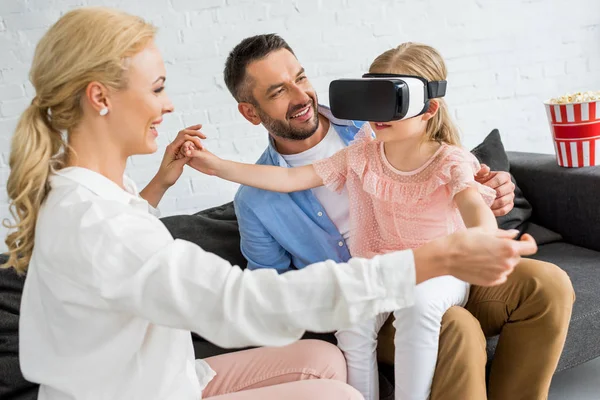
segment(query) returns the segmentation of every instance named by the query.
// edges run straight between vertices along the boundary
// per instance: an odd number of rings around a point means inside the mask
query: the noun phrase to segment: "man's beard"
[[[285,139],[299,141],[310,138],[317,130],[319,126],[318,112],[316,102],[312,97],[310,101],[314,114],[310,121],[305,122],[306,126],[302,128],[293,128],[288,120],[280,120],[272,118],[259,107],[261,106],[255,106],[256,111],[261,120],[262,123],[272,135]],[[289,115],[293,115],[293,113],[307,106],[309,104],[304,104],[295,107],[287,113]]]

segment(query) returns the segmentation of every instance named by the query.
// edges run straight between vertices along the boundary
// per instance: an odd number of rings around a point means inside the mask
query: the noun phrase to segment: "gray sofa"
[[[515,227],[534,236],[540,245],[539,251],[533,258],[549,261],[558,265],[568,273],[573,283],[577,298],[565,347],[557,371],[570,368],[600,356],[600,168],[574,169],[564,169],[557,166],[553,156],[521,153],[508,153],[510,169],[519,187],[516,210],[503,220],[499,221],[503,227]],[[37,386],[22,379],[18,364],[18,312],[23,279],[10,270],[0,270],[0,399],[36,399]],[[233,207],[230,203],[192,215],[181,215],[161,219],[174,236],[194,242],[238,265],[244,265],[244,259],[239,250],[239,236]],[[230,351],[214,345],[193,334],[196,357],[206,357]],[[382,397],[389,397],[391,388],[389,381],[394,377],[389,367],[382,366]],[[504,166],[486,158],[485,151],[474,150],[475,154],[497,170],[508,166],[507,159]],[[493,358],[496,338],[491,338],[488,343],[489,359]],[[307,337],[317,337],[334,342],[334,335],[321,335],[307,334]],[[495,148],[493,154],[505,154],[503,148]]]
[[[575,289],[576,299],[565,346],[556,372],[574,367],[600,356],[600,167],[573,169],[558,167],[554,156],[513,152],[509,154],[511,172],[521,188],[526,199],[531,203],[533,212],[530,220],[538,226],[542,226],[560,234],[562,239],[548,237],[544,234],[537,235],[538,242],[543,243],[533,258],[554,263],[567,272]],[[488,347],[489,353],[493,352],[495,341],[491,340]],[[536,237],[535,228],[531,231]]]

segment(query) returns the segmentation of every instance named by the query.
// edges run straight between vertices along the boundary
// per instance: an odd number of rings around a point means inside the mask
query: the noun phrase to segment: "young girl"
[[[480,168],[476,158],[459,146],[459,135],[451,120],[444,99],[433,99],[426,113],[406,120],[364,124],[351,145],[329,158],[304,167],[290,168],[243,164],[222,160],[205,150],[196,150],[192,142],[184,145],[181,156],[193,156],[193,168],[242,184],[279,192],[300,191],[324,185],[339,192],[345,185],[349,194],[350,206],[351,232],[348,244],[353,257],[371,257],[397,250],[416,248],[434,239],[465,228],[477,226],[492,230],[498,228],[490,206],[495,197],[494,191],[474,181],[474,176]],[[395,378],[397,399],[428,399],[437,357],[439,333],[442,315],[453,305],[464,306],[468,298],[469,284],[446,275],[417,285],[415,307],[395,311]],[[348,381],[368,399],[378,399],[378,376],[375,350],[378,331],[389,316],[384,313],[375,319],[337,333],[338,344],[346,356],[348,367]],[[421,44],[405,43],[380,55],[371,65],[370,73],[402,74],[419,76],[431,81],[445,80],[447,74],[444,60],[435,49]]]

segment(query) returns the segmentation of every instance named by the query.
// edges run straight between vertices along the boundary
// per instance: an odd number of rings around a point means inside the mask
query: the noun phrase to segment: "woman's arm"
[[[174,239],[159,220],[149,215],[123,208],[123,210],[111,210],[110,217],[99,216],[96,209],[84,216],[74,215],[76,219],[86,221],[79,232],[80,248],[94,271],[90,279],[79,283],[80,287],[104,299],[107,310],[126,312],[160,325],[194,331],[218,345],[225,347],[241,347],[251,345],[284,345],[300,338],[305,331],[322,332],[344,328],[381,313],[412,306],[414,285],[430,278],[449,274],[474,284],[489,285],[503,282],[519,260],[520,254],[531,254],[535,249],[535,243],[514,241],[495,232],[491,233],[481,230],[467,230],[433,241],[414,251],[407,250],[378,256],[370,260],[357,258],[338,264],[330,260],[283,274],[271,269],[245,271],[187,241]],[[111,249],[111,257],[106,257],[106,248]]]
[[[140,191],[139,195],[149,203],[153,208],[157,208],[159,203],[164,195],[171,185],[166,184],[162,183],[161,178],[156,175],[148,184],[144,189]]]
[[[347,327],[381,313],[412,305],[415,271],[413,254],[409,250],[377,257],[373,260],[355,259],[341,265],[329,260],[283,274],[271,269],[245,271],[187,241],[174,239],[158,219],[124,210],[100,221],[82,227],[80,235],[82,250],[98,275],[81,286],[101,297],[108,310],[126,312],[157,324],[196,332],[211,342],[224,347],[240,347],[252,345],[284,345],[299,339],[305,330],[325,332]],[[111,248],[111,257],[106,258],[105,248]]]

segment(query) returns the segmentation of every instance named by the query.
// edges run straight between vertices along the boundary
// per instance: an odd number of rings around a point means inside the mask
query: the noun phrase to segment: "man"
[[[521,399],[546,399],[551,380],[564,344],[574,296],[571,284],[566,274],[556,266],[532,260],[523,260],[503,285],[492,287],[473,286],[466,308],[454,307],[447,312],[442,322],[438,361],[430,399]],[[238,110],[250,123],[263,125],[269,132],[270,144],[257,163],[287,167],[306,165],[330,156],[348,145],[363,123],[336,119],[327,108],[318,104],[317,96],[293,51],[281,37],[270,34],[245,39],[233,49],[227,60],[224,73],[227,87],[238,102]],[[235,206],[241,234],[241,248],[250,269],[271,268],[284,272],[327,259],[344,262],[351,257],[346,242],[349,232],[348,201],[346,193],[337,194],[324,188],[286,194],[265,191],[242,186],[236,195]],[[476,178],[482,183],[495,189],[498,197],[492,207],[497,216],[504,215],[513,208],[514,188],[508,173],[490,172],[485,166]],[[486,349],[485,336],[499,335],[500,339],[493,363],[487,393],[485,379]],[[393,354],[393,333],[387,325],[380,335],[380,358],[389,362]]]

